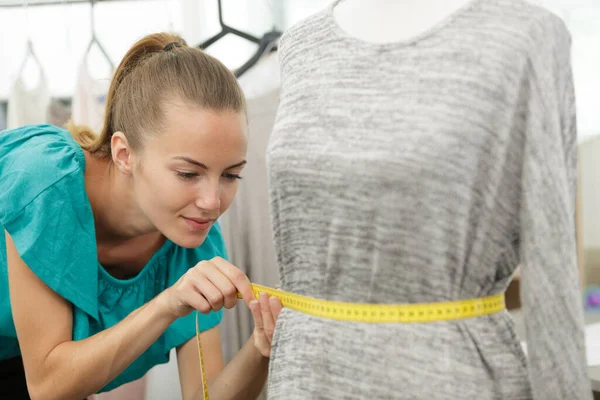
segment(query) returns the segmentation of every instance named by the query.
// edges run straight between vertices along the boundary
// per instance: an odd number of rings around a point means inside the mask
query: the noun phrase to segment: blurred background
[[[71,117],[78,123],[86,123],[99,131],[104,98],[113,69],[134,42],[148,33],[167,31],[179,34],[192,46],[200,44],[221,30],[217,0],[38,0],[0,0],[0,131],[30,121],[61,124]],[[600,0],[529,0],[551,10],[563,19],[570,30],[573,38],[572,59],[577,100],[578,138],[580,149],[579,221],[578,230],[581,252],[580,274],[583,289],[600,284]],[[332,0],[222,0],[221,16],[226,24],[258,38],[272,30],[283,31],[303,18],[328,6]],[[169,364],[156,367],[128,393],[114,394],[114,399],[181,399],[176,364],[173,356]],[[233,70],[244,64],[256,54],[258,44],[234,35],[227,35],[206,49]],[[242,76],[244,92],[250,97],[279,86],[276,58],[264,72]],[[248,316],[228,316],[224,328],[244,330],[235,337],[224,337],[224,353],[229,359],[248,332]],[[518,275],[512,288],[511,307],[519,309]],[[262,270],[262,279],[252,279],[264,284],[275,282],[278,277]],[[259,172],[252,178],[266,180]],[[230,252],[236,257],[235,250],[229,247]],[[271,115],[278,104],[273,103]]]

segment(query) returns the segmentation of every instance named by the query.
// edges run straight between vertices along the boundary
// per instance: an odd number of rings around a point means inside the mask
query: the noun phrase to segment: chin
[[[174,232],[172,231],[165,235],[170,241],[174,243],[178,246],[183,247],[187,249],[191,249],[202,246],[208,235],[208,231],[204,232],[184,232],[178,231]]]
[[[188,233],[177,233],[176,235],[172,235],[169,239],[170,240],[177,245],[184,248],[196,248],[201,246],[204,242],[208,236],[208,232],[199,234],[197,233],[192,234]]]
[[[200,226],[188,223],[187,224],[183,218],[179,218],[177,223],[166,227],[163,233],[170,241],[183,248],[196,248],[201,246],[205,241],[214,224],[211,224],[207,226]]]

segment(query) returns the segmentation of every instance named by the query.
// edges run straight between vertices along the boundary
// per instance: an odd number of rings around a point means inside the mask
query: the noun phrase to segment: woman
[[[164,33],[144,37],[129,50],[116,71],[108,94],[104,129],[98,137],[85,128],[69,125],[69,132],[49,125],[29,126],[0,133],[0,223],[5,233],[0,250],[0,372],[2,379],[0,390],[10,390],[10,398],[45,399],[81,399],[96,392],[109,390],[141,377],[154,365],[168,361],[169,350],[176,347],[183,399],[203,398],[195,334],[195,314],[198,310],[210,395],[215,399],[256,397],[265,382],[274,323],[282,303],[263,294],[257,302],[247,277],[225,259],[226,254],[217,219],[231,205],[244,164],[247,141],[244,97],[233,75],[220,62],[197,49],[187,47],[181,38]],[[236,305],[238,290],[253,313],[256,327],[253,337],[228,366],[224,369],[218,327],[223,307],[230,308]]]

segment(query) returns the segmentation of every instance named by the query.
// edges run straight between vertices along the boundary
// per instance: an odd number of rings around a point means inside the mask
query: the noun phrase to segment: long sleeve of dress
[[[534,399],[591,399],[591,390],[586,367],[583,326],[583,311],[579,289],[575,226],[577,174],[577,140],[574,91],[570,60],[570,37],[562,22],[557,18],[540,22],[533,27],[534,45],[527,65],[523,89],[522,116],[524,123],[524,137],[520,215],[520,245],[522,292],[525,312],[531,386]]]

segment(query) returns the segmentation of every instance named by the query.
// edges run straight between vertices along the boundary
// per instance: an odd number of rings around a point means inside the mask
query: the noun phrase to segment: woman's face
[[[220,215],[227,210],[236,193],[241,172],[244,166],[247,148],[246,116],[241,112],[208,110],[178,102],[170,102],[165,108],[164,132],[147,139],[135,163],[139,167],[134,169],[133,176],[135,200],[152,225],[173,242],[183,247],[198,247],[203,243],[211,227]]]

